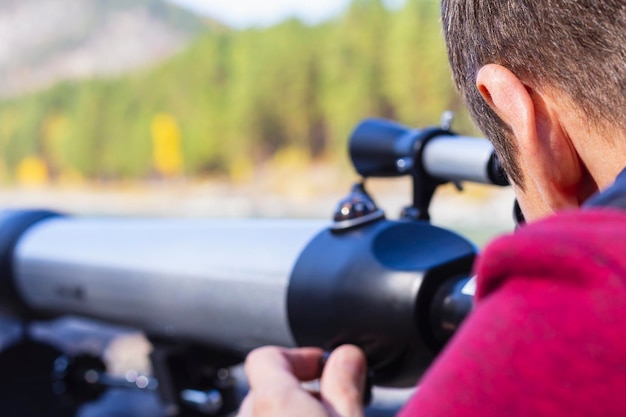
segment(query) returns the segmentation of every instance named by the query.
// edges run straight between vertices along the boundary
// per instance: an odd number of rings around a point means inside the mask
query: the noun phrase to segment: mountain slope
[[[104,75],[117,75],[161,60],[184,48],[190,39],[204,28],[202,20],[192,14],[160,0],[47,0],[0,0],[0,97],[12,96],[36,90],[66,79],[78,79]]]

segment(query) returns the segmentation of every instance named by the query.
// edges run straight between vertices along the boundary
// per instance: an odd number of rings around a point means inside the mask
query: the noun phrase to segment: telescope
[[[67,215],[45,210],[4,211],[0,216],[0,310],[25,321],[46,320],[64,316],[79,316],[142,330],[155,347],[151,355],[154,374],[141,388],[157,389],[171,416],[221,416],[232,412],[237,406],[227,368],[241,362],[250,350],[265,345],[320,347],[328,351],[347,343],[358,345],[366,354],[373,384],[388,387],[412,387],[472,308],[473,291],[472,267],[478,248],[455,232],[431,225],[428,208],[435,191],[441,184],[467,181],[504,186],[509,183],[488,140],[455,135],[447,126],[414,130],[390,121],[370,118],[360,123],[350,136],[349,149],[352,164],[361,179],[339,203],[331,221],[250,219],[244,220],[97,218]],[[49,356],[54,394],[78,403],[96,398],[106,387],[127,384],[112,377],[95,357]],[[367,178],[411,176],[413,199],[397,219],[389,219],[366,190]]]

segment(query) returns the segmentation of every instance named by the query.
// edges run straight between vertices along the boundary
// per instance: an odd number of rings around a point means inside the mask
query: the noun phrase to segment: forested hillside
[[[389,117],[416,126],[438,123],[441,112],[446,109],[461,111],[461,105],[450,80],[440,28],[437,0],[409,0],[400,11],[386,10],[380,0],[354,0],[344,16],[313,27],[292,19],[272,28],[238,31],[212,26],[188,49],[158,67],[118,79],[59,84],[50,90],[27,97],[0,103],[0,153],[4,156],[0,176],[7,181],[68,181],[72,179],[105,180],[190,177],[220,174],[239,181],[250,178],[258,164],[279,159],[294,159],[304,164],[316,160],[336,161],[344,158],[348,133],[361,118],[373,116]],[[455,126],[466,133],[471,129],[464,115]]]

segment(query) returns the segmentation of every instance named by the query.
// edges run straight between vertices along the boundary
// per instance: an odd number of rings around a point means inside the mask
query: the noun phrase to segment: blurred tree
[[[154,116],[151,127],[153,146],[153,165],[158,172],[165,177],[173,177],[180,176],[183,171],[183,160],[181,150],[181,139],[180,130],[177,121],[171,114],[161,113]]]
[[[353,0],[345,16],[330,27],[327,46],[323,52],[322,75],[321,89],[324,117],[328,127],[332,143],[330,145],[333,153],[345,152],[345,144],[350,131],[359,119],[372,116],[393,117],[394,111],[383,88],[382,81],[385,69],[383,58],[391,15],[384,7],[381,0]]]
[[[42,124],[42,133],[41,131],[43,153],[46,157],[51,173],[56,173],[62,171],[67,164],[64,152],[66,145],[63,143],[67,140],[69,132],[69,121],[67,117],[58,112],[54,112],[46,116]]]
[[[18,183],[25,186],[38,186],[45,185],[48,181],[48,170],[45,162],[43,158],[35,156],[30,156],[23,159],[18,166],[16,176]]]

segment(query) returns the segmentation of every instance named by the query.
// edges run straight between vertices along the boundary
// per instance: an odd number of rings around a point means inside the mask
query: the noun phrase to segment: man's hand
[[[245,369],[250,385],[250,391],[242,404],[238,417],[291,417],[295,416],[318,417],[363,417],[363,394],[366,377],[366,360],[361,350],[354,346],[346,345],[334,350],[324,368],[319,369],[323,350],[315,348],[285,349],[274,347],[259,348],[249,354],[245,365]],[[321,373],[319,397],[304,389],[300,383],[318,379]]]

